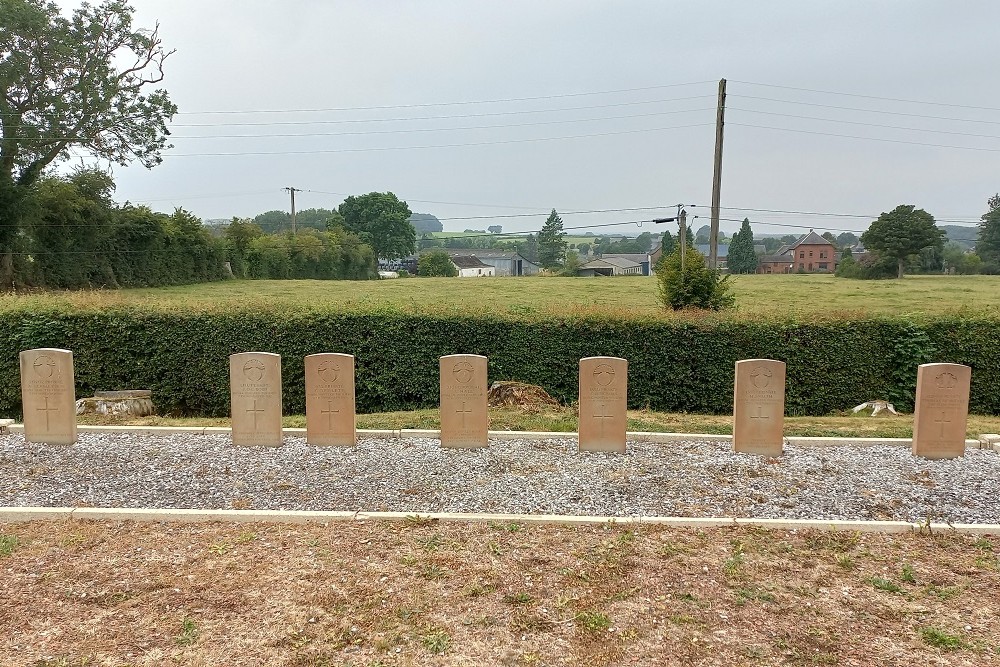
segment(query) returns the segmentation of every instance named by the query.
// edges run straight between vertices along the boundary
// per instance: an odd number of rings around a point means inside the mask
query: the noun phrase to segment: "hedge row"
[[[161,414],[224,416],[229,412],[228,355],[241,351],[267,351],[282,354],[285,413],[304,413],[303,356],[320,352],[344,352],[356,355],[357,404],[360,413],[435,407],[438,401],[438,356],[457,353],[474,353],[489,356],[489,380],[515,380],[539,385],[564,402],[576,399],[578,359],[604,354],[629,359],[629,406],[634,408],[722,414],[732,411],[734,361],[750,358],[774,358],[788,363],[786,408],[789,415],[822,415],[875,398],[886,398],[905,410],[911,410],[917,364],[932,361],[965,363],[973,367],[971,411],[1000,415],[1000,320],[948,318],[916,323],[899,317],[833,322],[705,322],[587,318],[518,321],[482,316],[422,315],[391,312],[374,313],[292,312],[175,313],[122,310],[94,312],[6,312],[0,323],[0,415],[20,415],[18,351],[38,347],[62,347],[74,351],[78,397],[100,390],[150,388]]]

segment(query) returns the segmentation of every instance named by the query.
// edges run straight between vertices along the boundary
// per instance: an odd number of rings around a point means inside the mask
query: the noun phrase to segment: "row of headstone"
[[[25,438],[30,442],[70,445],[76,441],[75,393],[72,351],[56,349],[36,349],[20,352],[20,366]],[[964,454],[972,368],[957,364],[923,364],[918,369],[912,454],[927,458],[953,458]],[[736,451],[776,457],[783,452],[785,363],[777,360],[754,359],[735,362],[733,447]],[[234,444],[252,446],[280,446],[282,442],[282,391],[280,354],[249,352],[230,356],[232,435]],[[352,354],[325,353],[305,356],[307,443],[322,446],[352,446],[356,443],[355,366]],[[588,357],[579,361],[579,447],[580,451],[626,452],[628,361],[617,357]],[[439,358],[441,446],[451,448],[480,448],[488,446],[487,358],[479,355],[447,355]]]

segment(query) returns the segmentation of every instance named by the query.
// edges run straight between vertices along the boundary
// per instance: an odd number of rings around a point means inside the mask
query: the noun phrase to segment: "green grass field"
[[[0,311],[18,307],[37,308],[60,305],[99,309],[115,306],[134,305],[171,309],[308,308],[358,310],[389,308],[411,312],[436,312],[487,311],[516,316],[602,312],[617,312],[627,316],[678,317],[663,310],[657,302],[655,277],[580,278],[529,277],[469,279],[445,278],[417,278],[361,282],[343,281],[232,281],[165,288],[5,294],[0,297]],[[842,318],[876,314],[932,315],[954,313],[1000,315],[1000,276],[908,276],[901,280],[859,281],[836,278],[830,275],[752,275],[731,277],[736,295],[736,311],[724,316],[771,317]]]

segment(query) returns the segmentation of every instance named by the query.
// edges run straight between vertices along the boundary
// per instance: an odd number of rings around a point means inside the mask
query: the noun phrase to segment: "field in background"
[[[357,311],[385,307],[414,312],[485,310],[506,314],[564,314],[572,312],[611,312],[670,317],[657,303],[655,277],[576,278],[529,277],[467,279],[425,278],[373,281],[232,281],[163,288],[0,295],[0,310],[21,306],[32,308],[61,305],[95,308],[128,305],[187,309],[282,308],[340,308]],[[737,316],[855,317],[866,314],[944,314],[958,310],[997,315],[1000,311],[1000,276],[908,276],[902,280],[858,281],[813,274],[733,276]]]

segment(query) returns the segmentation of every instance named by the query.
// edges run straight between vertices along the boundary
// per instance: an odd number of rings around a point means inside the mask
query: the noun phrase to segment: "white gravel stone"
[[[498,440],[483,450],[446,450],[435,439],[360,438],[356,449],[309,447],[302,438],[286,437],[283,448],[234,448],[227,435],[174,434],[167,436],[86,433],[72,447],[27,444],[21,434],[0,435],[0,506],[78,506],[213,509],[221,508],[353,511],[470,512],[620,516],[742,517],[847,520],[886,520],[1000,524],[1000,456],[994,451],[972,449],[961,459],[932,461],[912,457],[908,448],[897,446],[786,447],[784,456],[772,459],[733,453],[728,443],[685,441],[664,444],[629,442],[627,454],[578,453],[574,438],[542,440]]]

